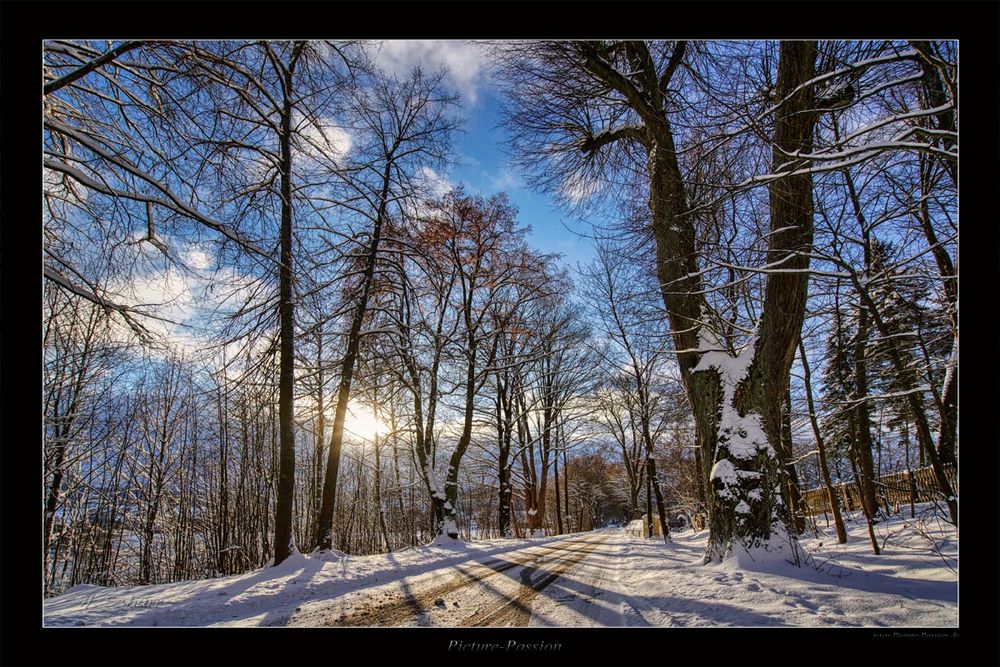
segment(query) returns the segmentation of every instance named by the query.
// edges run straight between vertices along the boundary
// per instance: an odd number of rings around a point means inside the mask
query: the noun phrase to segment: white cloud
[[[193,303],[192,292],[186,278],[174,267],[169,269],[137,278],[122,291],[135,303],[146,305],[154,305],[158,307],[162,316],[183,321],[190,310]]]
[[[218,328],[224,316],[247,302],[255,304],[268,295],[255,293],[255,281],[251,276],[238,273],[230,267],[214,270],[215,258],[210,251],[191,243],[177,243],[165,235],[162,239],[182,262],[183,267],[171,265],[164,268],[152,268],[162,262],[162,254],[145,243],[133,244],[139,265],[145,267],[128,278],[113,281],[107,286],[112,300],[132,306],[154,317],[137,317],[138,321],[163,344],[149,351],[158,354],[180,352],[191,358],[207,353],[217,339]],[[132,340],[134,333],[125,322],[116,320],[117,336],[120,340]]]
[[[295,132],[292,146],[295,168],[310,170],[321,169],[323,164],[339,166],[349,153],[353,146],[352,137],[348,130],[330,117],[320,116],[313,118],[308,118],[296,110],[292,118],[292,127]],[[259,185],[266,183],[272,175],[275,169],[274,163],[264,155],[254,151],[244,151],[238,155],[240,168],[248,183]],[[199,198],[208,201],[204,195]]]
[[[577,204],[593,196],[599,189],[599,184],[594,180],[575,173],[569,175],[563,182],[560,188],[560,194],[567,198],[571,203]]]
[[[149,313],[160,319],[138,317],[139,321],[152,333],[160,337],[172,346],[188,349],[193,341],[183,325],[195,315],[195,298],[189,278],[174,266],[165,270],[155,271],[134,277],[130,282],[114,282],[109,285],[109,291],[116,296],[114,300],[137,307],[140,311]],[[133,333],[123,322],[117,323],[123,339],[129,339]]]
[[[486,174],[491,190],[495,192],[504,191],[508,192],[522,188],[524,186],[524,182],[518,174],[507,168],[503,168],[498,174]]]
[[[192,246],[187,251],[184,256],[184,260],[185,264],[194,269],[199,271],[203,271],[207,269],[211,266],[213,259],[211,255],[201,248]]]
[[[486,60],[485,55],[479,46],[470,42],[451,40],[387,40],[376,45],[375,58],[376,64],[385,72],[400,75],[407,73],[413,66],[419,66],[429,72],[444,67],[447,81],[469,104],[473,104],[478,100],[479,88],[485,83]]]
[[[449,191],[455,188],[456,184],[430,167],[424,166],[418,169],[413,178],[413,183],[416,187],[416,196],[405,201],[403,206],[409,216],[419,218],[431,215],[433,211],[429,204],[430,201],[443,198]]]
[[[299,149],[304,156],[311,158],[325,157],[338,163],[346,157],[353,144],[351,136],[346,129],[339,125],[332,118],[320,116],[314,119],[305,117],[300,113],[296,112],[293,116],[293,124],[300,136]]]
[[[455,184],[431,168],[424,165],[418,169],[414,179],[418,188],[425,197],[441,198],[449,191],[455,187]]]

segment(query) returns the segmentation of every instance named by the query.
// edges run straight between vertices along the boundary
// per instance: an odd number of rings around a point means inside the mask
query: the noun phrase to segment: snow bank
[[[437,537],[427,546],[436,549],[444,549],[452,551],[468,551],[469,549],[468,544],[457,538],[453,538],[446,534],[442,534]]]
[[[302,604],[337,599],[349,593],[407,578],[414,581],[439,575],[441,571],[454,572],[453,567],[473,560],[480,561],[527,546],[525,540],[501,539],[467,544],[443,535],[429,545],[387,554],[352,556],[333,550],[304,555],[296,552],[276,567],[266,567],[239,575],[148,586],[112,587],[81,585],[43,602],[43,623],[47,626],[87,625],[106,626],[130,625],[141,626],[241,626],[284,625]]]
[[[662,542],[622,536],[627,544],[619,556],[620,587],[623,624],[649,626],[758,627],[762,626],[957,627],[958,564],[957,539],[954,527],[927,514],[924,519],[896,516],[875,526],[880,544],[886,543],[881,556],[872,554],[864,519],[859,513],[847,514],[849,542],[837,545],[835,532],[821,524],[819,534],[805,536],[799,541],[806,555],[805,563],[798,568],[777,554],[735,554],[719,563],[702,565],[702,558],[707,541],[707,531],[695,535],[689,530],[674,534],[674,544],[664,546]]]
[[[589,534],[524,540],[502,539],[468,543],[441,537],[430,545],[375,556],[346,556],[336,553],[294,554],[279,566],[223,578],[151,586],[112,588],[84,585],[43,602],[44,625],[227,626],[287,625],[291,619],[332,618],[328,615],[309,616],[316,609],[348,613],[363,605],[380,604],[451,582],[483,563],[505,564],[516,558],[544,569],[548,543],[566,540],[600,542],[591,549],[578,544],[555,558],[564,564],[568,554],[587,555],[530,599],[529,626],[766,626],[957,627],[958,538],[954,528],[928,511],[914,520],[900,514],[874,526],[883,554],[872,555],[865,522],[860,513],[845,513],[849,536],[848,544],[838,545],[832,529],[825,526],[800,540],[807,557],[803,567],[795,567],[780,558],[734,557],[712,565],[702,564],[709,532],[675,531],[672,543],[631,536],[624,529],[605,530]],[[447,604],[413,621],[423,625],[455,626],[478,608],[499,603],[497,586],[511,595],[521,589],[520,569],[507,569],[479,585],[446,593]],[[533,549],[539,558],[528,558]]]
[[[349,557],[347,553],[334,549],[324,549],[322,550],[314,550],[309,556],[309,558],[325,562],[339,562]]]

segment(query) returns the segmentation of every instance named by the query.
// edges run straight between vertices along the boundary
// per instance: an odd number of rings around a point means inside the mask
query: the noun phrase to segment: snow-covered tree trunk
[[[664,109],[667,84],[685,52],[683,43],[677,43],[667,68],[659,79],[651,78],[647,67],[634,76],[616,71],[599,47],[581,49],[584,65],[593,75],[621,93],[644,123],[640,129],[605,134],[581,145],[581,150],[592,154],[600,145],[629,135],[646,148],[651,229],[656,248],[657,273],[677,355],[678,366],[694,414],[703,467],[711,472],[708,493],[710,540],[705,560],[719,560],[740,546],[743,554],[766,551],[786,553],[798,563],[798,551],[787,527],[788,515],[781,494],[781,461],[774,445],[781,440],[782,407],[796,344],[804,316],[813,225],[812,178],[810,174],[784,175],[771,181],[768,265],[780,262],[784,271],[768,274],[762,314],[754,340],[734,359],[706,325],[708,309],[699,268],[695,223],[689,212],[670,121]],[[799,162],[796,153],[811,151],[815,117],[812,86],[799,87],[813,77],[817,53],[815,42],[785,42],[780,47],[776,96],[782,101],[775,112],[772,172],[792,172]],[[644,43],[626,41],[620,47],[635,54],[635,62],[646,62]]]
[[[777,399],[762,397],[763,388],[758,380],[756,388],[750,382],[751,366],[762,364],[757,355],[758,339],[754,338],[735,359],[703,327],[701,350],[702,358],[694,374],[710,373],[716,376],[722,389],[714,462],[709,475],[710,539],[705,561],[718,561],[730,553],[737,544],[744,548],[736,556],[759,551],[780,551],[788,540],[787,515],[782,498],[779,457],[769,436],[777,437],[777,432],[767,433],[763,412],[768,411],[764,401]]]
[[[756,560],[768,554],[799,563],[798,544],[789,532],[789,516],[781,495],[781,461],[774,445],[781,440],[783,400],[788,387],[789,373],[804,316],[808,282],[808,266],[813,234],[813,197],[811,176],[807,173],[775,179],[770,186],[770,228],[767,264],[780,263],[786,271],[767,275],[763,310],[755,336],[736,358],[731,357],[706,325],[700,326],[698,350],[702,354],[691,376],[713,376],[722,394],[718,412],[717,440],[711,469],[709,494],[711,535],[705,560],[719,560],[731,552],[741,561],[745,556]],[[772,171],[777,173],[795,166],[794,154],[811,150],[815,118],[812,88],[795,89],[813,77],[817,50],[814,42],[782,42],[779,54],[777,97],[785,101],[776,112]],[[695,411],[704,414],[709,407],[701,404]]]
[[[477,348],[474,330],[469,327],[467,352],[468,364],[466,375],[466,388],[462,430],[458,443],[449,460],[449,467],[446,473],[444,489],[444,501],[441,507],[442,514],[436,528],[438,535],[446,535],[453,539],[458,539],[457,516],[458,476],[460,463],[471,441],[477,384],[477,370],[476,366]],[[467,327],[471,322],[471,301],[467,301],[470,305],[466,310],[466,319]]]

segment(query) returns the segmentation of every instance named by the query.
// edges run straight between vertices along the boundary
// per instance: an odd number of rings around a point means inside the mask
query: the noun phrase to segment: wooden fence
[[[914,503],[926,502],[942,498],[932,467],[925,467],[916,470],[899,472],[879,477],[876,481],[876,494],[879,506],[887,510],[891,510]],[[815,515],[830,511],[826,486],[807,490],[802,493],[807,515]],[[861,508],[861,495],[857,481],[847,484],[837,484],[833,487],[839,498],[841,508],[851,511]],[[954,492],[958,492],[957,470],[953,464],[945,464],[944,468],[945,474]]]

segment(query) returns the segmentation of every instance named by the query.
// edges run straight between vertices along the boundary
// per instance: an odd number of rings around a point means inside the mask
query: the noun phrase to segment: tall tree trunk
[[[562,517],[562,511],[560,505],[559,472],[559,463],[558,451],[556,451],[553,463],[554,482],[555,502],[555,507],[557,523],[557,534],[561,535],[564,531]]]
[[[536,493],[537,485],[537,471],[535,465],[535,456],[534,443],[528,419],[527,402],[524,395],[524,388],[518,380],[515,397],[519,417],[517,421],[518,429],[519,452],[520,456],[524,482],[524,501],[529,537],[535,529],[534,516],[533,510],[537,507]]]
[[[313,480],[311,498],[311,506],[313,515],[312,530],[310,541],[316,543],[319,537],[315,529],[320,525],[319,519],[320,509],[322,502],[323,458],[325,439],[325,407],[323,391],[324,385],[322,332],[317,332],[317,338],[316,371],[317,375],[316,404],[316,429],[314,437],[315,449],[313,463]]]
[[[382,446],[379,442],[378,435],[375,435],[374,450],[374,499],[377,509],[380,528],[386,550],[391,553],[393,549],[386,521],[385,510],[382,500],[381,469],[381,459],[380,455]]]
[[[805,530],[805,510],[798,477],[794,462],[794,457],[791,422],[791,395],[790,388],[786,391],[783,410],[780,447],[776,448],[782,461],[785,483],[782,488],[785,494],[784,503],[789,509],[796,534],[801,535]]]
[[[699,424],[711,425],[719,402],[709,403],[705,397],[717,396],[723,390],[720,431],[712,470],[709,497],[711,533],[705,561],[721,559],[738,544],[747,552],[764,551],[783,552],[787,546],[792,562],[799,564],[799,548],[790,531],[788,512],[782,501],[780,464],[775,447],[782,437],[782,400],[789,385],[789,372],[804,316],[808,282],[808,269],[813,233],[812,175],[805,173],[776,178],[770,185],[770,228],[767,264],[780,265],[788,272],[767,274],[763,311],[756,336],[737,362],[742,371],[733,371],[729,361],[713,362],[709,354],[693,377],[709,377],[715,385],[704,379],[698,391],[688,391]],[[815,117],[812,87],[798,88],[814,76],[816,53],[815,42],[781,42],[779,54],[777,96],[785,101],[776,112],[772,172],[792,171],[799,164],[793,155],[811,150]],[[717,350],[721,345],[702,328],[700,344]],[[711,445],[711,435],[705,436],[704,426],[698,436]]]
[[[510,537],[513,535],[511,527],[511,505],[512,495],[509,453],[509,446],[500,451],[499,468],[498,472],[499,482],[498,530],[501,537]]]
[[[537,491],[534,496],[534,514],[529,515],[529,524],[533,533],[543,529],[546,507],[546,500],[549,464],[552,444],[552,435],[555,425],[557,411],[555,405],[554,391],[552,386],[551,351],[550,344],[547,348],[548,355],[543,359],[544,377],[544,386],[542,418],[543,422],[541,436],[541,470],[538,479]]]
[[[958,349],[959,343],[956,335],[953,341],[951,357],[949,361],[950,367],[946,370],[941,398],[940,425],[939,423],[937,456],[941,464],[957,464],[956,450],[957,440],[958,407],[957,403],[958,385]]]
[[[460,463],[471,441],[474,413],[474,406],[476,390],[476,355],[477,345],[474,332],[470,331],[468,336],[466,384],[463,426],[459,441],[450,458],[445,480],[444,501],[441,505],[441,514],[435,528],[438,535],[446,535],[453,539],[458,539],[457,515],[458,477]],[[467,327],[472,320],[467,303],[466,314]]]
[[[654,520],[652,512],[652,485],[651,481],[654,477],[651,473],[647,457],[647,465],[645,466],[646,488],[646,522],[647,538],[653,538],[655,534],[654,525]]]
[[[294,63],[304,45],[300,42],[295,45],[291,64],[285,69],[283,85],[283,102],[280,121],[280,159],[281,225],[280,236],[279,303],[280,336],[279,359],[279,468],[274,527],[274,566],[283,562],[295,549],[292,531],[295,463],[294,420],[294,370],[293,225],[291,125]]]
[[[861,305],[858,314],[858,328],[855,346],[855,405],[853,422],[855,431],[852,440],[853,457],[857,467],[858,485],[861,492],[862,508],[865,515],[873,551],[876,555],[880,553],[873,527],[878,507],[875,491],[875,481],[872,456],[872,444],[868,403],[867,399],[868,393],[867,371],[865,356],[869,326],[867,309]]]
[[[652,438],[649,427],[649,410],[648,393],[644,390],[639,394],[644,404],[641,408],[642,412],[640,419],[643,439],[645,443],[646,455],[646,469],[647,479],[650,480],[655,497],[657,513],[661,523],[661,527],[665,541],[669,540],[669,528],[667,522],[664,502],[656,469]]]
[[[652,140],[648,153],[650,193],[649,204],[652,220],[651,227],[656,246],[657,275],[672,334],[680,375],[692,407],[701,456],[707,468],[715,461],[719,408],[722,397],[722,387],[717,373],[693,372],[699,361],[699,341],[697,325],[707,308],[697,259],[694,225],[683,217],[687,206],[669,123],[664,119],[660,131],[651,130]],[[710,492],[708,507],[711,532],[719,538],[719,549],[711,548],[710,553],[726,550],[732,533],[726,526],[727,509],[712,501],[715,494]]]
[[[874,554],[880,553],[873,527],[878,506],[875,490],[875,476],[872,454],[873,447],[869,414],[867,368],[866,352],[870,326],[868,305],[860,303],[858,309],[858,327],[854,353],[855,367],[854,371],[855,387],[854,399],[856,402],[853,422],[855,430],[852,445],[854,458],[859,476],[857,481],[861,492],[862,508],[868,524],[868,530]],[[852,206],[861,231],[864,255],[864,269],[867,275],[871,274],[872,266],[870,228],[867,221],[849,169],[844,169],[844,176]],[[839,132],[835,123],[834,130],[835,137],[839,142]]]
[[[798,342],[800,358],[803,368],[803,376],[808,410],[810,420],[817,446],[820,469],[827,492],[828,502],[833,516],[839,544],[844,544],[847,540],[847,535],[841,512],[837,494],[834,488],[827,463],[825,447],[815,410],[812,391],[810,369],[804,345],[800,337]]]
[[[403,521],[406,515],[405,511],[403,493],[403,487],[401,479],[401,472],[399,458],[399,453],[396,411],[395,401],[390,401],[389,406],[389,417],[390,437],[392,445],[392,449],[394,476],[397,492],[398,511],[399,520]]]
[[[564,448],[563,453],[563,485],[564,511],[567,522],[567,530],[572,533],[572,526],[570,525],[570,505],[569,494],[568,453]]]
[[[229,538],[229,529],[228,458],[229,438],[227,397],[223,390],[223,385],[226,381],[224,375],[220,375],[217,400],[219,428],[219,504],[216,519],[216,525],[217,555],[216,566],[220,575],[228,574],[227,559],[230,552],[226,549]]]
[[[367,250],[360,297],[354,311],[347,342],[347,349],[342,362],[335,414],[324,480],[321,508],[316,533],[319,537],[316,546],[317,550],[328,550],[333,548],[333,523],[336,491],[346,417],[355,366],[360,344],[361,332],[373,284],[383,224],[387,208],[392,162],[388,161],[383,170],[379,206],[370,243]]]
[[[511,504],[512,498],[510,448],[511,444],[513,423],[512,398],[509,393],[511,382],[501,382],[498,372],[497,387],[497,416],[499,449],[498,454],[498,480],[499,484],[498,513],[498,529],[501,537],[511,537],[513,533],[511,527]]]
[[[696,485],[697,489],[698,507],[697,512],[703,517],[706,511],[707,498],[706,497],[706,488],[707,471],[704,466],[702,458],[702,450],[700,446],[696,446],[694,449]],[[704,518],[698,524],[703,525]]]
[[[932,160],[920,154],[921,194],[919,211],[916,216],[935,260],[949,306],[953,340],[951,358],[945,377],[941,394],[941,404],[937,454],[943,464],[956,464],[955,452],[957,437],[958,344],[958,290],[956,269],[945,246],[939,242],[932,224],[928,201],[932,188],[930,181]]]
[[[553,455],[554,479],[555,501],[555,506],[557,517],[557,522],[558,534],[562,534],[565,532],[562,518],[563,514],[560,507],[559,470],[559,457],[560,447],[565,448],[566,444],[565,431],[564,423],[560,422],[557,432],[557,447]]]

